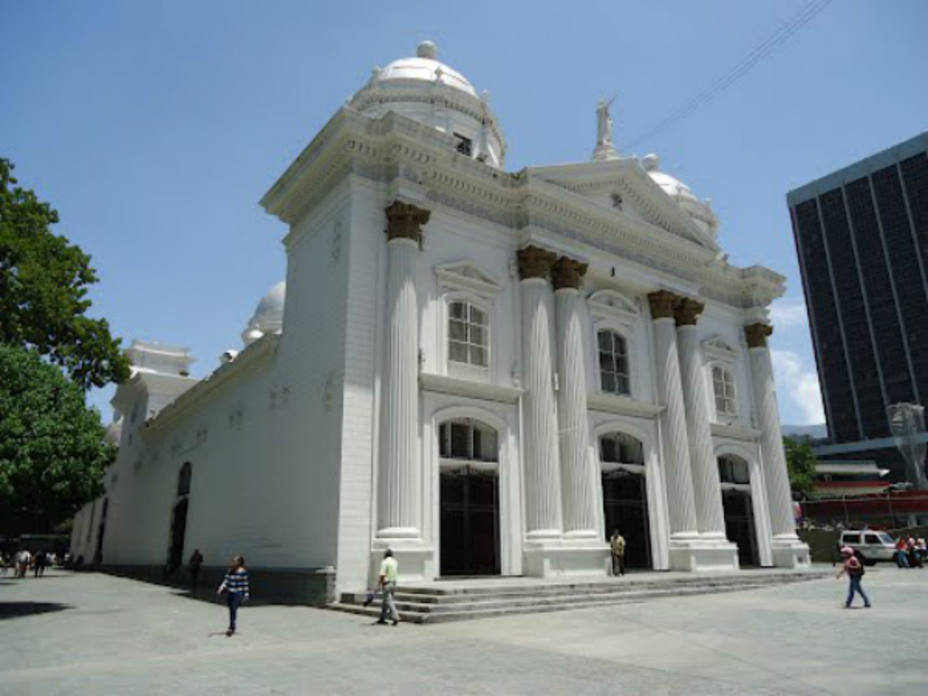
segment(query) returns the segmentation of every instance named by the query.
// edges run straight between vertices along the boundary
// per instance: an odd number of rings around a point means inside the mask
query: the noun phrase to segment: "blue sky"
[[[615,141],[621,154],[659,153],[662,169],[685,181],[699,197],[710,197],[721,222],[719,239],[735,264],[762,263],[788,276],[787,294],[775,307],[774,355],[784,423],[807,423],[823,420],[785,197],[788,190],[925,130],[928,102],[924,73],[928,60],[928,2],[836,0],[728,90],[675,126],[630,149],[623,148],[726,72],[806,4],[807,0],[548,3],[170,2],[7,2],[0,9],[0,30],[5,60],[0,92],[0,155],[13,159],[21,184],[33,188],[61,212],[60,231],[91,254],[102,281],[92,290],[93,315],[106,316],[116,335],[189,345],[197,358],[194,376],[208,375],[224,348],[239,345],[239,335],[261,294],[284,276],[283,225],[263,212],[256,202],[343,101],[366,81],[372,67],[412,53],[425,37],[438,42],[441,59],[464,74],[479,90],[487,89],[508,141],[507,168],[588,160],[594,142],[596,100],[614,94]],[[106,413],[111,388],[89,395]]]

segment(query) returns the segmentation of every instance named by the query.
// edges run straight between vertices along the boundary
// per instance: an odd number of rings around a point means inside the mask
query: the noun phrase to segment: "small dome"
[[[399,80],[416,80],[426,82],[431,86],[438,83],[463,91],[473,97],[478,98],[477,92],[468,80],[462,75],[447,65],[437,60],[437,47],[432,41],[423,41],[417,46],[417,56],[395,60],[382,69],[373,72],[371,83]]]
[[[254,313],[242,334],[242,339],[246,346],[265,335],[280,332],[283,327],[283,315],[286,291],[286,283],[282,281],[271,288],[261,299],[258,303]]]
[[[688,186],[678,179],[664,172],[659,171],[660,160],[656,154],[650,154],[640,159],[640,163],[650,178],[690,216],[699,228],[715,236],[718,225],[718,221],[713,211],[709,200],[701,201]]]
[[[497,168],[503,168],[506,145],[501,128],[489,105],[488,93],[478,94],[474,87],[462,74],[438,60],[438,49],[432,41],[423,41],[418,45],[415,56],[397,59],[383,68],[375,67],[367,84],[349,99],[348,106],[374,118],[380,118],[390,111],[425,124],[453,138],[453,147],[460,154],[480,161]]]

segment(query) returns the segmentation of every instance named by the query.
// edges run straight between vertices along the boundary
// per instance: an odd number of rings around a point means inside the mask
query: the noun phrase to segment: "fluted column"
[[[751,362],[755,401],[761,432],[761,448],[763,460],[764,479],[766,484],[771,521],[772,532],[775,537],[796,538],[791,492],[781,433],[771,358],[766,338],[772,333],[772,327],[763,323],[755,323],[745,327]]]
[[[547,276],[557,255],[537,247],[529,246],[517,252],[522,306],[522,355],[525,392],[523,398],[523,441],[526,531],[529,539],[551,539],[560,537],[562,528],[558,463],[557,420],[556,416],[551,353],[551,290]]]
[[[378,539],[407,539],[420,537],[419,507],[420,479],[417,452],[418,390],[418,311],[415,279],[416,263],[421,241],[421,226],[429,221],[430,212],[396,200],[386,210],[388,247],[384,366],[381,385],[380,428],[381,437],[378,485]]]
[[[588,265],[562,256],[552,266],[552,280],[555,291],[557,328],[556,337],[559,386],[557,399],[560,434],[559,443],[563,512],[563,526],[565,537],[598,539],[595,480],[589,445],[585,357],[583,345],[583,328],[579,311],[579,288]]]
[[[714,453],[708,409],[710,403],[698,333],[696,325],[698,316],[704,309],[703,304],[688,298],[682,298],[675,308],[675,315],[680,355],[684,402],[685,406],[697,523],[700,534],[725,538],[725,525],[718,466]]]
[[[674,306],[679,298],[671,292],[661,290],[648,295],[653,323],[656,368],[659,398],[665,407],[662,416],[662,428],[664,435],[664,467],[666,474],[667,498],[671,536],[694,536],[697,531],[686,421],[681,382],[674,314]]]

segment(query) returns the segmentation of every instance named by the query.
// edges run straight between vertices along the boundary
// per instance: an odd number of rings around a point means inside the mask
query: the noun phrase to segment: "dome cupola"
[[[698,199],[688,186],[676,178],[659,170],[660,162],[659,157],[655,154],[649,154],[640,159],[640,164],[652,180],[669,196],[674,200],[677,204],[694,222],[700,229],[711,234],[714,240],[718,226],[718,220],[713,211],[710,199],[702,200]]]
[[[283,315],[286,291],[286,283],[282,281],[272,287],[260,300],[242,335],[243,342],[247,346],[267,334],[281,333],[283,326]]]
[[[497,168],[503,168],[506,147],[504,137],[498,122],[489,105],[489,96],[486,91],[479,95],[471,83],[460,73],[438,60],[438,49],[432,41],[423,41],[418,45],[415,57],[397,59],[383,68],[375,67],[367,84],[349,99],[349,106],[375,118],[391,111],[428,125],[454,138],[454,145],[458,152]]]

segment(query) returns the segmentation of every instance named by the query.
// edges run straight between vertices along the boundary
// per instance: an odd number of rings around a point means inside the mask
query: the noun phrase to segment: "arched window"
[[[625,433],[616,432],[604,435],[600,439],[600,454],[602,462],[622,464],[644,465],[643,446],[638,439]]]
[[[178,475],[177,496],[182,496],[189,495],[192,472],[192,466],[190,462],[185,462],[182,466]]]
[[[732,372],[727,367],[720,365],[712,365],[712,379],[716,410],[716,414],[719,419],[724,418],[733,418],[737,416],[737,404],[734,378]]]
[[[602,391],[620,395],[630,395],[630,384],[627,343],[624,337],[612,330],[600,330],[597,335],[600,373],[600,382]]]
[[[449,303],[448,336],[448,356],[450,361],[482,368],[488,367],[489,347],[489,329],[487,312],[479,306],[464,300],[456,300]]]
[[[498,461],[498,441],[495,429],[479,421],[472,419],[455,419],[442,423],[439,427],[439,453],[441,458],[493,462]]]
[[[723,455],[718,458],[719,474],[721,483],[738,484],[743,485],[750,484],[750,478],[748,464],[742,458],[731,455]]]

